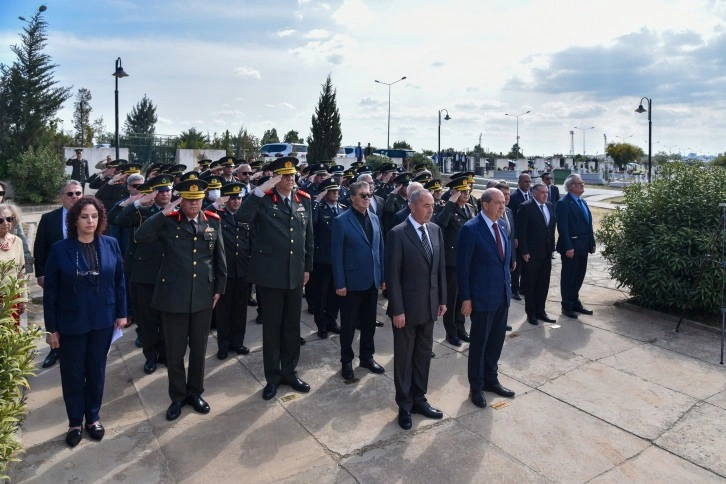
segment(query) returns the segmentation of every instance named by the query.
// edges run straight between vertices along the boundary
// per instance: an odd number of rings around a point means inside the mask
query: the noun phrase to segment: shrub
[[[8,174],[16,189],[15,199],[32,203],[57,202],[59,189],[67,179],[65,172],[65,160],[56,151],[49,147],[41,147],[36,150],[32,148],[21,154],[19,158],[8,165]]]
[[[723,168],[695,166],[673,163],[664,166],[660,177],[651,184],[635,184],[625,189],[625,207],[605,216],[596,237],[604,246],[602,254],[610,264],[609,273],[620,285],[628,288],[635,302],[643,306],[676,311],[701,311],[714,314],[720,312],[722,271],[719,264],[726,255],[721,253],[721,209],[718,205],[726,200],[726,172]],[[691,290],[706,257],[713,259],[706,264],[698,286]]]
[[[8,462],[19,460],[17,455],[22,446],[17,435],[17,431],[27,413],[25,392],[29,387],[27,377],[34,374],[35,341],[41,334],[40,328],[26,329],[16,327],[12,312],[13,301],[25,292],[26,280],[17,276],[17,269],[13,261],[0,261],[0,294],[4,297],[0,307],[0,480],[7,478],[6,474]]]

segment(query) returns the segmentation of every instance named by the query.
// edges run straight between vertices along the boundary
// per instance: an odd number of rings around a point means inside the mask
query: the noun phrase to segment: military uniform
[[[386,199],[383,211],[383,216],[382,221],[383,223],[384,237],[393,226],[393,222],[396,214],[408,206],[408,203],[406,199],[397,193],[390,193]]]

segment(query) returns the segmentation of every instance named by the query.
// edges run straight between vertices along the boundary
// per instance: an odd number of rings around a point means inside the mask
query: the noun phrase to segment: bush
[[[11,161],[8,167],[8,174],[16,189],[16,200],[33,203],[57,202],[59,189],[68,178],[65,172],[65,160],[56,151],[49,147],[42,147],[36,150],[32,148],[20,155],[19,159]]]
[[[715,314],[720,312],[722,271],[719,264],[726,254],[722,254],[721,209],[718,205],[726,200],[726,170],[714,167],[709,168],[673,163],[664,166],[660,177],[651,184],[635,184],[625,189],[625,207],[605,216],[596,237],[604,246],[602,254],[610,264],[609,273],[620,285],[629,288],[631,295],[639,305],[679,312],[686,310]],[[692,289],[705,257],[710,257],[697,288]]]
[[[25,390],[29,388],[27,377],[34,374],[35,341],[41,334],[41,330],[36,328],[25,330],[16,326],[12,313],[13,302],[25,291],[26,279],[17,277],[17,269],[13,261],[0,262],[0,293],[3,297],[3,301],[0,305],[0,479],[6,479],[7,466],[9,462],[19,460],[17,455],[22,446],[16,433],[27,412]]]

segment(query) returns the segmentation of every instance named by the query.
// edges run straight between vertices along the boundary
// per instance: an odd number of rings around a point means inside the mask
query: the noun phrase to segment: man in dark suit
[[[583,283],[587,267],[588,254],[594,253],[596,248],[592,220],[592,214],[581,196],[584,192],[584,183],[579,175],[570,175],[565,182],[565,188],[569,193],[559,200],[555,206],[555,214],[559,236],[557,242],[556,249],[562,256],[562,265],[560,282],[562,303],[562,314],[571,318],[578,318],[577,313],[588,315],[594,314],[591,310],[585,308],[579,298],[579,291]]]
[[[447,311],[443,318],[447,341],[454,346],[461,346],[461,341],[470,342],[470,337],[465,328],[464,319],[460,312],[461,308],[461,301],[458,297],[457,268],[457,245],[459,232],[465,223],[476,215],[476,208],[469,204],[469,186],[467,176],[451,180],[446,186],[450,188],[450,195],[443,208],[434,221],[442,229],[445,248],[447,294]]]
[[[374,360],[375,347],[374,342],[378,288],[383,285],[383,265],[384,247],[379,219],[368,210],[371,197],[370,186],[365,182],[355,182],[350,187],[352,207],[334,220],[332,228],[332,266],[336,294],[340,297],[341,315],[341,353],[342,375],[344,379],[351,380],[355,378],[352,366],[354,355],[352,347],[356,326],[361,328],[359,355],[361,366],[377,374],[383,373],[385,369]]]
[[[518,243],[514,217],[512,210],[507,206],[505,206],[505,211],[501,218],[504,221],[506,229],[506,234],[512,248],[512,252],[510,262],[510,267],[514,267],[516,264],[516,254]],[[501,181],[496,181],[490,187],[488,184],[487,188],[494,187],[501,191],[505,197],[505,205],[508,205],[510,200],[510,188],[506,180],[499,180]],[[506,327],[507,331],[511,331],[513,326],[507,325]]]
[[[552,254],[555,248],[555,239],[554,235],[556,224],[553,205],[547,201],[548,191],[546,185],[537,182],[532,189],[533,199],[522,204],[519,209],[516,225],[522,262],[522,272],[527,285],[525,289],[525,308],[528,322],[533,325],[538,325],[538,319],[550,323],[556,322],[546,314],[545,305],[550,283]]]
[[[167,421],[179,418],[183,404],[191,404],[196,412],[205,414],[210,411],[210,406],[201,396],[203,392],[205,355],[210,328],[212,312],[225,288],[226,280],[226,261],[219,217],[215,212],[201,210],[207,182],[200,180],[188,180],[177,184],[174,188],[180,195],[179,201],[170,203],[162,211],[151,216],[140,226],[135,235],[137,242],[150,243],[156,240],[161,240],[164,252],[152,299],[152,307],[160,311],[166,346],[166,355],[171,403],[166,413]],[[186,373],[183,360],[189,347],[189,365]]]
[[[547,201],[555,205],[560,198],[559,188],[553,183],[553,176],[551,172],[546,172],[541,175],[542,182],[546,185],[548,192]]]
[[[309,392],[310,386],[297,376],[296,370],[300,352],[300,321],[302,290],[313,268],[314,246],[310,196],[303,191],[295,189],[295,176],[298,160],[293,157],[281,157],[271,162],[268,167],[274,175],[255,189],[234,216],[243,223],[254,223],[255,235],[248,276],[248,280],[256,285],[259,307],[263,321],[263,357],[265,377],[267,382],[262,394],[263,399],[269,400],[275,397],[279,384],[285,384],[300,392]]]
[[[367,211],[374,214],[381,220],[383,209],[386,201],[381,197],[375,194],[375,183],[372,174],[361,174],[355,179],[359,182],[364,182],[368,184],[368,190],[371,195],[370,200],[370,204],[367,209]],[[346,206],[351,207],[350,201],[350,197],[348,197],[349,202]]]
[[[408,201],[412,213],[406,221],[391,229],[386,238],[385,251],[385,277],[388,294],[388,305],[387,314],[392,318],[394,341],[394,382],[396,390],[396,402],[399,407],[398,424],[405,429],[410,429],[412,425],[411,413],[419,413],[428,418],[441,419],[444,413],[428,404],[426,396],[433,338],[434,321],[446,313],[446,293],[444,243],[441,229],[430,221],[434,208],[434,200],[429,192],[423,189],[412,193]]]
[[[408,197],[407,192],[407,188],[411,181],[412,177],[410,173],[404,172],[394,178],[394,189],[386,198],[381,221],[383,222],[384,237],[394,225],[393,223],[396,213],[406,207]]]
[[[73,205],[83,194],[83,186],[76,180],[69,180],[62,188],[60,192],[60,198],[62,206],[42,215],[37,227],[33,250],[33,255],[35,259],[35,274],[39,287],[44,288],[45,265],[52,246],[56,242],[67,237],[66,215]],[[54,365],[60,356],[58,349],[52,349],[44,360],[42,367],[47,368]]]
[[[511,209],[515,220],[515,225],[519,207],[521,204],[531,199],[531,194],[530,190],[532,182],[530,173],[522,172],[518,178],[518,188],[511,193],[510,200],[508,205]],[[520,281],[521,273],[521,266],[522,262],[518,251],[515,247],[515,255],[517,262],[517,268],[512,271],[511,276],[512,298],[516,300],[521,300],[520,289],[524,287],[524,282]]]
[[[405,204],[399,211],[395,213],[391,223],[391,228],[405,221],[409,216],[411,212],[408,204]],[[406,188],[405,192],[407,200],[412,192],[420,190],[424,188],[422,183],[418,182],[411,182]]]
[[[85,193],[85,186],[89,178],[89,172],[88,161],[83,158],[83,149],[78,147],[75,151],[75,157],[71,158],[66,161],[66,166],[72,166],[71,179],[76,180],[81,184],[82,189]]]
[[[508,312],[511,295],[510,276],[511,246],[505,237],[506,227],[501,219],[505,206],[505,197],[497,188],[489,188],[481,195],[482,210],[478,216],[466,223],[459,233],[457,259],[459,291],[462,301],[462,315],[471,317],[471,341],[468,360],[468,378],[470,386],[470,396],[472,403],[482,408],[487,405],[482,391],[491,391],[505,397],[514,397],[514,392],[502,386],[498,380],[497,369],[506,331]]]

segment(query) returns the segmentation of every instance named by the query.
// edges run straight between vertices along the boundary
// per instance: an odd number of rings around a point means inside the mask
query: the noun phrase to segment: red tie
[[[500,259],[504,261],[504,253],[503,249],[500,235],[500,231],[497,223],[495,222],[493,225],[496,241]]]

